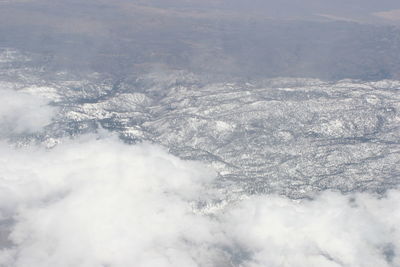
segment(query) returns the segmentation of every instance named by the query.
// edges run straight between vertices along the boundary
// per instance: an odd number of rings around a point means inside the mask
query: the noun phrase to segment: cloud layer
[[[49,151],[39,149],[16,151],[3,147],[0,171],[0,208],[3,218],[13,218],[16,223],[12,226],[10,238],[15,247],[4,251],[1,257],[3,266],[197,266],[203,259],[208,261],[214,252],[206,247],[213,244],[212,221],[192,212],[192,202],[199,200],[206,195],[205,186],[214,177],[213,173],[197,163],[181,161],[157,147],[146,145],[131,147],[112,139],[92,140],[81,140],[65,144]]]
[[[0,107],[0,136],[7,136],[12,134],[29,133],[40,131],[45,126],[49,124],[55,112],[55,108],[47,105],[48,101],[40,97],[2,87],[0,83],[0,92],[2,101]]]
[[[212,203],[211,199],[220,198],[213,187],[215,172],[198,163],[180,160],[157,146],[146,144],[131,146],[122,143],[114,137],[84,136],[78,139],[68,141],[50,150],[38,147],[15,149],[5,144],[0,144],[0,234],[0,267],[18,267],[83,266],[87,267],[166,266],[242,266],[250,267],[269,266],[398,266],[400,249],[400,194],[395,190],[382,199],[366,194],[344,196],[338,193],[326,192],[312,200],[296,201],[276,196],[247,196],[216,209],[197,209],[199,203]]]

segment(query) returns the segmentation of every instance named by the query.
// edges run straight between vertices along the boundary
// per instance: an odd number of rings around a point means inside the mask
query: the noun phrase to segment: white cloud
[[[61,145],[49,151],[32,149],[15,151],[3,147],[0,168],[0,208],[5,217],[14,216],[16,223],[13,227],[10,237],[16,247],[5,251],[5,255],[15,255],[9,263],[4,255],[5,266],[196,266],[204,260],[210,260],[215,252],[208,248],[214,238],[212,234],[212,220],[192,213],[192,202],[204,197],[206,185],[216,176],[199,163],[181,161],[158,147],[147,145],[127,146],[111,138],[97,140],[81,140]]]
[[[72,266],[76,267],[177,266],[240,266],[248,267],[277,266],[399,266],[400,240],[399,232],[400,218],[400,194],[395,190],[382,200],[367,194],[357,194],[349,196],[328,192],[322,194],[313,201],[295,201],[276,196],[253,196],[229,204],[210,215],[192,211],[196,201],[208,200],[214,197],[213,183],[215,174],[200,163],[179,160],[159,147],[147,144],[129,146],[112,137],[85,136],[79,139],[66,142],[50,150],[34,147],[15,150],[4,144],[0,144],[0,228],[8,228],[11,245],[0,240],[0,267],[56,267]]]
[[[399,233],[400,211],[399,204],[400,196],[399,192],[391,192],[388,197],[380,200],[367,194],[360,194],[347,197],[337,193],[326,192],[313,201],[296,202],[278,197],[265,196],[252,198],[243,202],[232,208],[225,214],[222,223],[226,232],[232,239],[231,243],[237,244],[241,251],[249,251],[249,257],[244,259],[243,266],[296,266],[301,267],[320,266],[399,266],[400,261],[397,255],[400,251]]]
[[[40,97],[9,89],[0,88],[1,99],[2,101],[0,107],[0,136],[8,136],[13,134],[38,132],[45,126],[49,124],[55,112],[55,108],[49,106],[47,101]]]

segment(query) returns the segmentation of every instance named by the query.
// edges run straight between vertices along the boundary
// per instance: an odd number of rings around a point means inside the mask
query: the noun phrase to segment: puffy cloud
[[[241,259],[243,266],[255,267],[262,266],[362,266],[398,266],[400,262],[398,257],[399,249],[399,207],[400,193],[392,192],[385,198],[379,199],[367,194],[358,194],[351,196],[344,196],[338,193],[326,192],[312,201],[308,200],[297,202],[279,197],[264,196],[251,198],[242,202],[227,211],[222,222],[226,233],[231,239],[231,243],[236,244],[240,251],[247,251],[247,255]]]
[[[378,198],[368,194],[357,194],[345,196],[338,193],[326,192],[311,200],[296,201],[277,196],[252,196],[231,202],[212,212],[200,212],[197,205],[218,197],[214,187],[215,173],[199,163],[181,160],[169,154],[158,146],[143,144],[132,146],[124,144],[113,137],[85,136],[78,139],[68,141],[50,150],[38,147],[15,149],[4,144],[0,145],[0,230],[7,239],[0,237],[0,266],[15,267],[82,266],[89,267],[152,266],[241,266],[248,267],[271,266],[399,266],[400,240],[399,232],[400,218],[400,194],[395,190],[383,198]]]
[[[0,88],[0,91],[2,102],[0,106],[0,136],[8,136],[13,134],[38,132],[45,126],[49,124],[55,112],[55,108],[48,105],[48,101],[37,96],[22,92],[5,88]]]
[[[207,247],[213,240],[211,221],[192,212],[192,201],[201,200],[206,194],[204,185],[214,178],[213,173],[196,162],[184,162],[168,154],[158,147],[147,145],[127,146],[111,138],[97,140],[81,140],[61,145],[49,151],[38,149],[31,149],[18,151],[2,149],[11,161],[2,156],[0,171],[0,205],[4,217],[12,215],[15,221],[10,237],[15,247],[5,251],[3,258],[4,266],[196,266],[204,260],[210,260],[214,252]],[[6,257],[13,254],[11,262]]]

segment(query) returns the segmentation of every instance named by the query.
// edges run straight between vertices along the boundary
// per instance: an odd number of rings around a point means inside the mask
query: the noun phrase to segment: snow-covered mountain
[[[19,91],[46,98],[58,111],[52,122],[41,133],[13,135],[12,140],[21,144],[34,140],[52,146],[60,142],[63,137],[96,131],[101,127],[117,133],[127,143],[148,142],[164,145],[171,152],[183,159],[200,160],[215,168],[219,174],[218,184],[230,192],[242,192],[248,194],[274,192],[296,198],[307,196],[312,192],[329,189],[345,192],[366,191],[382,192],[399,184],[400,136],[400,81],[386,80],[371,82],[348,80],[329,82],[316,79],[284,78],[244,81],[210,82],[206,78],[182,71],[161,72],[131,77],[121,80],[110,79],[97,73],[79,77],[66,72],[58,72],[51,77],[42,75],[42,70],[26,67],[29,56],[6,48],[0,54],[1,74],[1,87]]]

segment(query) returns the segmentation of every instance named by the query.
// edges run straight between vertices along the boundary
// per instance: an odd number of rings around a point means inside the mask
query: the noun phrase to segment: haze
[[[400,73],[400,32],[396,25],[400,4],[395,0],[377,1],[263,1],[259,0],[247,1],[135,1],[119,0],[115,1],[95,0],[82,1],[66,0],[61,1],[31,0],[19,1],[0,1],[0,46],[17,48],[37,55],[37,61],[31,63],[49,70],[67,69],[79,73],[96,71],[121,78],[132,72],[147,72],[152,69],[188,70],[213,76],[250,77],[275,77],[288,76],[333,79],[351,78],[373,80],[399,77]]]

